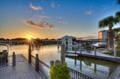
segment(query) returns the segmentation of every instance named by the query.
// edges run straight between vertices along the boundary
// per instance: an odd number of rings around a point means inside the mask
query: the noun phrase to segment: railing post
[[[35,71],[38,72],[39,72],[39,58],[38,54],[36,54],[35,63]]]
[[[28,63],[31,64],[31,50],[32,52],[31,47],[31,42],[29,42],[28,54]]]
[[[96,47],[94,47],[94,54],[96,57]]]
[[[77,64],[77,51],[75,49],[75,67]]]
[[[53,66],[54,65],[54,61],[50,61],[50,66]]]
[[[16,57],[15,52],[13,52],[12,59],[12,63],[13,67],[16,66]]]
[[[61,63],[63,64],[65,61],[65,56],[66,50],[65,49],[65,45],[61,45]]]

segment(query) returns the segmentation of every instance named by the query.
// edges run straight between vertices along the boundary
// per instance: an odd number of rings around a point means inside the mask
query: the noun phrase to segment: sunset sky
[[[65,35],[70,35],[78,37],[97,36],[97,33],[99,29],[98,26],[99,19],[100,20],[108,16],[114,15],[116,13],[114,12],[120,11],[120,5],[117,4],[116,0],[0,0],[0,38],[8,38],[25,37],[29,35],[31,35],[36,38],[57,38],[61,37]]]

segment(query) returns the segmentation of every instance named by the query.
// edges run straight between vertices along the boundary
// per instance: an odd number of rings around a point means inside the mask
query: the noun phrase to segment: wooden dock
[[[12,60],[11,62],[12,58],[13,57],[9,57],[9,60],[8,64],[5,65],[1,65],[0,68],[0,79],[44,79],[42,74],[36,72],[33,66],[29,64],[28,63],[26,59],[21,55],[17,55],[16,58],[16,66],[13,67],[12,64]]]
[[[85,51],[81,52],[77,51],[76,53],[72,51],[68,51],[67,53],[69,54],[66,54],[66,57],[86,57],[96,59],[104,60],[116,63],[120,63],[120,57],[116,57],[108,55],[98,52],[97,51],[95,56],[94,51],[90,52],[89,53]]]

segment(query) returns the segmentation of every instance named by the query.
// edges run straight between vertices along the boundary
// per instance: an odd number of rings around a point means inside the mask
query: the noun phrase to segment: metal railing
[[[89,76],[82,73],[73,69],[68,67],[70,72],[71,79],[94,79],[90,77]],[[45,72],[44,68],[45,69],[46,67],[49,71],[50,66],[45,63],[39,59],[39,67],[40,71],[39,69],[40,73],[42,73],[43,74],[45,78],[43,79],[49,79],[49,72]],[[36,57],[32,55],[31,56],[32,60],[32,64],[35,65],[35,61]]]
[[[73,69],[69,68],[71,79],[94,79],[80,72]]]

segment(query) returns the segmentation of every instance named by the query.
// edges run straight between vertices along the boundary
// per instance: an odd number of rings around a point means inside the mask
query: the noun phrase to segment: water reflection
[[[65,59],[69,67],[81,72],[87,75],[89,75],[96,78],[97,79],[107,79],[115,70],[115,69],[120,65],[112,62],[105,61],[99,60],[98,60],[87,58],[79,57],[81,58],[77,58],[76,60],[72,58],[67,58]],[[36,53],[36,51],[39,55],[39,58],[47,64],[50,64],[48,63],[52,60],[60,60],[60,49],[58,52],[58,47],[55,45],[52,45],[48,46],[40,46],[42,47],[38,50],[34,50],[32,53],[34,56]],[[18,45],[20,46],[11,46],[10,49],[9,55],[11,55],[13,51],[17,53],[15,54],[22,54],[26,57],[28,57],[28,46],[26,45],[20,45],[22,46]],[[5,47],[1,46],[0,45],[0,50],[5,49]]]
[[[50,61],[54,60],[52,61],[59,60],[60,60],[60,51],[57,50],[57,46],[56,45],[53,45],[49,46],[41,46],[40,50],[34,50],[32,53],[34,56],[37,51],[39,55],[39,58],[48,64],[50,63]]]
[[[112,73],[112,72],[116,71],[115,70],[119,65],[119,64],[111,62],[106,61],[98,60],[87,58],[82,57],[76,60],[72,58],[66,58],[66,60],[68,64],[69,67],[71,67],[76,70],[90,76],[95,78],[98,79],[107,79]]]

